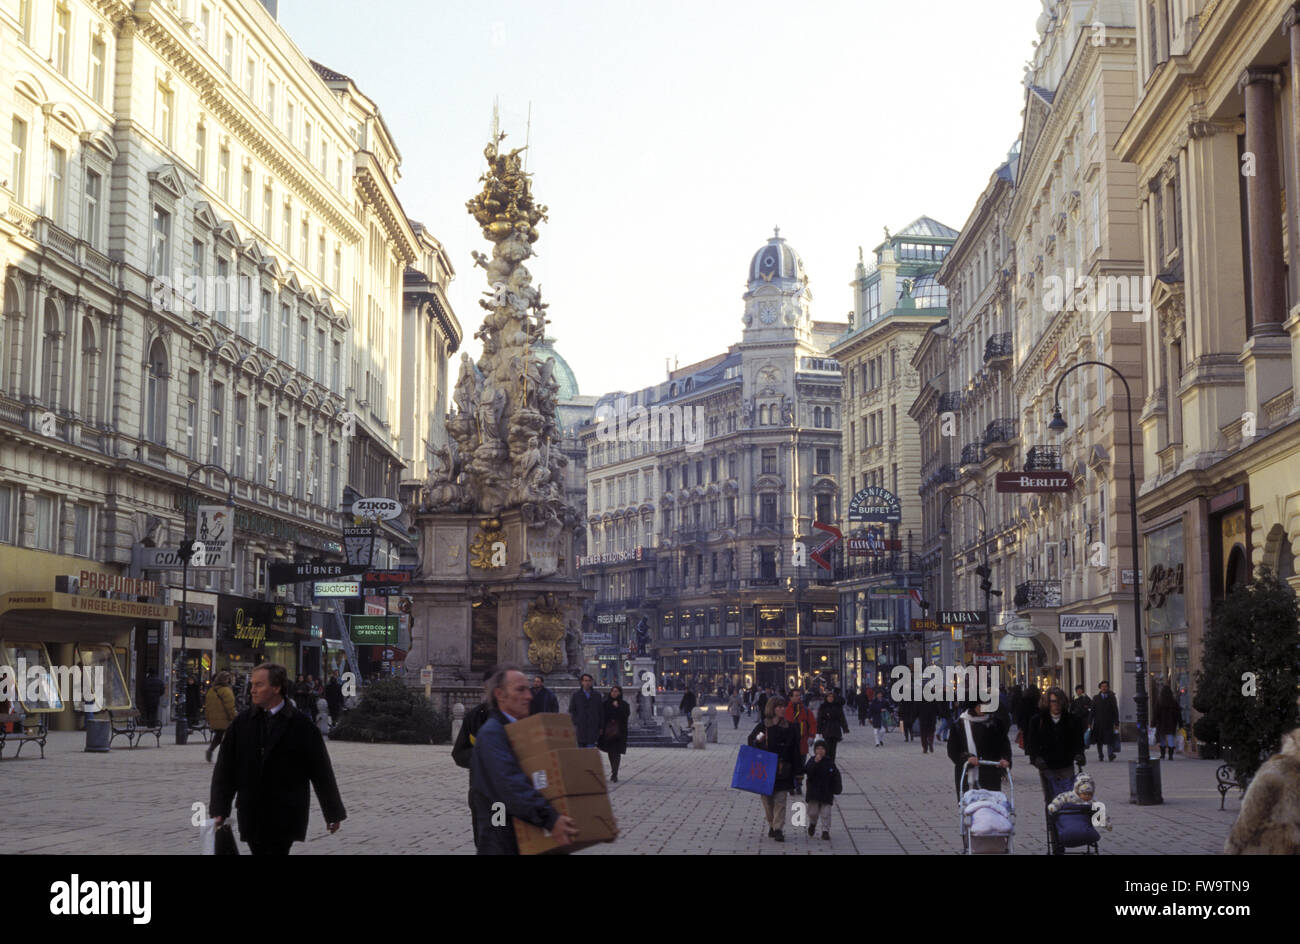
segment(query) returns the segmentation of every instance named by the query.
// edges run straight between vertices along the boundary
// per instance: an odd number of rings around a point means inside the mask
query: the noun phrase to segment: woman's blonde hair
[[[781,695],[771,697],[766,703],[764,709],[764,719],[768,721],[773,720],[778,710],[783,710],[787,704],[787,700]]]

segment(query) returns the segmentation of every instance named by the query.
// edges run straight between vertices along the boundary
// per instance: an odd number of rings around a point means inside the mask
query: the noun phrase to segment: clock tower
[[[753,256],[749,269],[747,290],[744,296],[743,341],[747,343],[810,341],[812,327],[810,310],[812,298],[803,264],[798,254],[779,234],[779,227],[775,227],[773,237]]]

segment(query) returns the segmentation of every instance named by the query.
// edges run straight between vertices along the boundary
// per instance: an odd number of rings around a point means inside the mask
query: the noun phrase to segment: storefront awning
[[[89,626],[112,630],[127,629],[141,621],[175,621],[179,619],[179,608],[172,606],[93,596],[85,596],[49,591],[11,591],[0,596],[0,626],[7,630],[33,629],[46,633],[51,628],[49,616],[55,613],[75,614],[80,619],[77,625],[85,629],[87,617],[94,621]]]
[[[1002,637],[997,646],[998,652],[1035,652],[1035,647],[1031,637],[1017,636],[1008,634]]]

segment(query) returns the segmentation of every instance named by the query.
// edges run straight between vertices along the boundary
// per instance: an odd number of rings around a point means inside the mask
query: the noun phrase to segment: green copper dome
[[[544,364],[548,358],[554,358],[556,362],[554,376],[560,387],[557,399],[561,402],[574,399],[579,395],[578,383],[574,372],[564,359],[554,348],[554,338],[548,337],[533,348],[533,354]]]

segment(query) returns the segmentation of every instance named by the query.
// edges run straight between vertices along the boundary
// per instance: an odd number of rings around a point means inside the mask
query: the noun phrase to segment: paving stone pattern
[[[664,854],[956,854],[961,848],[952,769],[940,742],[931,756],[893,730],[882,747],[874,748],[870,728],[855,726],[838,751],[845,792],[836,800],[830,841],[807,837],[806,830],[788,827],[784,844],[767,839],[758,797],[729,788],[736,752],[755,720],[744,718],[737,732],[725,717],[719,743],[704,750],[642,749],[628,753],[610,797],[622,832],[617,842],[588,848],[581,855]],[[106,854],[192,854],[198,852],[198,830],[191,825],[192,803],[207,801],[211,772],[201,740],[177,747],[169,734],[158,749],[147,744],[128,750],[119,739],[109,754],[87,754],[80,733],[52,732],[44,761],[30,744],[16,760],[8,749],[0,763],[0,830],[7,853]],[[472,854],[466,772],[453,764],[449,745],[428,747],[330,742],[329,749],[349,817],[335,836],[328,836],[314,798],[307,842],[294,845],[294,854]],[[1118,760],[1099,764],[1092,754],[1088,765],[1115,826],[1101,841],[1102,854],[1219,854],[1240,806],[1240,793],[1233,790],[1222,813],[1214,777],[1217,762],[1183,758],[1161,764],[1164,805],[1143,808],[1128,803],[1128,761],[1135,757],[1134,745],[1126,743]],[[1038,777],[1017,749],[1013,771],[1018,813],[1015,853],[1044,854],[1045,830]]]

